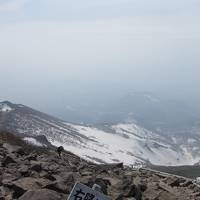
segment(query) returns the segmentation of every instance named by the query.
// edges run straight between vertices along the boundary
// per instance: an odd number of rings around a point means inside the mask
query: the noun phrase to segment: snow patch
[[[42,147],[47,146],[39,142],[34,138],[30,137],[26,137],[22,139],[24,139],[24,141],[25,141],[36,146]]]
[[[0,112],[9,112],[13,110],[15,109],[13,109],[9,106],[7,104],[1,103],[0,106]]]

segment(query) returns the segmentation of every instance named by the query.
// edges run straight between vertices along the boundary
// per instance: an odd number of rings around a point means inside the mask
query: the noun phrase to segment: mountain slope
[[[101,165],[97,165],[86,161],[71,153],[66,151],[62,153],[61,159],[55,151],[55,149],[49,148],[44,149],[29,145],[19,140],[19,138],[11,134],[0,132],[0,135],[7,136],[7,140],[0,140],[0,199],[11,200],[61,200],[67,199],[75,183],[80,182],[90,187],[97,183],[101,188],[102,192],[113,200],[148,200],[184,200],[188,199],[195,200],[200,200],[200,187],[193,180],[164,173],[154,171],[147,169],[134,170],[130,168],[125,167],[121,164]]]
[[[194,165],[200,161],[199,144],[200,142],[197,135],[189,135],[182,139],[179,136],[173,135],[173,137],[159,135],[140,127],[134,123],[128,124],[106,124],[96,127],[80,125],[68,123],[32,109],[23,105],[17,104],[13,104],[9,102],[2,102],[0,105],[1,108],[10,107],[6,110],[0,111],[0,129],[16,133],[27,141],[39,145],[49,146],[53,145],[58,146],[62,145],[66,149],[88,160],[99,163],[123,162],[127,165],[143,165],[150,162],[155,165]]]

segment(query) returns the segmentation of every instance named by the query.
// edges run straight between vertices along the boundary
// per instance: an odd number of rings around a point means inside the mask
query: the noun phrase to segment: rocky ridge
[[[126,167],[121,163],[115,164],[109,164],[99,165],[88,162],[69,152],[65,151],[60,159],[54,148],[48,149],[36,147],[27,144],[12,134],[6,133],[0,133],[0,200],[53,200],[66,200],[76,182],[81,182],[91,187],[95,183],[101,186],[102,192],[110,197],[114,200],[194,200],[200,200],[200,187],[192,182],[192,180],[184,178],[152,171],[147,169],[133,169]]]

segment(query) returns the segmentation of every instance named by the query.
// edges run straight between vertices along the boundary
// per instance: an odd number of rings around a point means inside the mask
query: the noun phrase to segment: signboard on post
[[[112,199],[99,192],[87,186],[80,183],[76,183],[68,198],[68,200],[110,200]]]

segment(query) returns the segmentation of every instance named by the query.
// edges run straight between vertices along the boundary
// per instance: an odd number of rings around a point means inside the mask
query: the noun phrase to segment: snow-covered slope
[[[13,110],[8,104],[4,103],[0,103],[0,112],[9,112]]]
[[[52,144],[56,146],[63,145],[65,149],[75,152],[80,156],[85,158],[91,160],[110,162],[123,162],[128,165],[145,163],[149,161],[151,163],[155,165],[165,165],[169,166],[176,165],[192,165],[196,163],[200,160],[200,155],[193,156],[191,152],[186,148],[182,146],[177,149],[175,145],[165,138],[139,127],[134,124],[122,124],[114,125],[110,128],[114,131],[106,132],[93,127],[89,127],[77,125],[67,124],[70,126],[76,131],[89,138],[91,140],[84,140],[80,143],[75,144],[77,145],[66,144],[65,140],[68,138],[63,137],[61,141],[55,140],[51,140]]]
[[[0,128],[6,130],[17,133],[29,142],[42,145],[44,141],[38,140],[38,136],[44,135],[50,143],[56,146],[62,145],[65,149],[93,162],[102,163],[123,162],[128,165],[141,165],[149,162],[156,165],[192,165],[200,161],[200,141],[198,135],[185,135],[180,137],[180,135],[166,136],[162,136],[141,127],[133,123],[107,125],[103,125],[96,127],[73,124],[64,122],[60,120],[22,105],[13,104],[9,103],[8,105],[11,109],[10,112],[2,113],[0,111]]]

